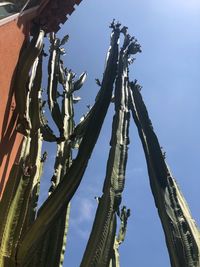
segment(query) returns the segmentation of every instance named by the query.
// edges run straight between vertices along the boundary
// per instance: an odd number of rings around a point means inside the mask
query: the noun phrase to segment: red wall
[[[14,83],[15,70],[19,56],[22,45],[24,42],[27,31],[27,24],[25,25],[17,20],[15,20],[0,26],[0,57],[1,61],[0,68],[0,198],[5,187],[11,168],[13,164],[17,159],[17,155],[22,139],[22,135],[16,132],[15,128],[17,119],[17,113],[15,109],[15,103],[13,94],[14,90],[13,81]]]

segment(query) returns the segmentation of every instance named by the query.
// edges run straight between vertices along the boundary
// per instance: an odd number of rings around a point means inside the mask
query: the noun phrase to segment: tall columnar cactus
[[[40,209],[36,220],[27,232],[21,239],[18,249],[17,258],[18,264],[22,264],[22,262],[26,262],[30,256],[37,247],[41,238],[45,232],[47,232],[50,226],[62,212],[63,208],[67,206],[70,200],[76,191],[80,183],[90,157],[98,137],[111,99],[113,86],[116,74],[118,57],[118,43],[120,32],[119,27],[113,24],[112,25],[111,44],[108,53],[107,60],[101,87],[97,99],[86,120],[86,126],[83,124],[84,132],[77,156],[74,160],[71,166],[64,176],[62,181],[58,185]],[[89,122],[87,121],[89,116]],[[97,116],[99,120],[96,120]],[[76,139],[76,136],[72,137]]]
[[[48,106],[53,120],[59,131],[59,136],[55,135],[43,113],[44,102],[41,98],[43,43],[44,31],[39,31],[21,54],[17,70],[16,87],[16,101],[19,113],[18,129],[24,136],[19,162],[13,165],[7,186],[0,205],[0,217],[3,218],[0,224],[0,267],[62,267],[69,219],[70,201],[74,195],[81,181],[97,140],[110,103],[113,99],[115,104],[115,114],[113,119],[110,149],[102,195],[98,200],[98,206],[89,240],[80,267],[119,267],[119,246],[124,240],[126,232],[127,222],[131,212],[124,207],[120,208],[125,181],[125,175],[129,137],[130,108],[139,132],[146,158],[152,191],[165,234],[171,261],[172,267],[200,267],[200,239],[199,232],[192,217],[185,201],[166,163],[157,138],[155,134],[144,103],[141,96],[139,84],[129,82],[129,65],[132,61],[131,56],[141,51],[136,39],[131,37],[127,32],[127,28],[113,21],[111,25],[112,31],[110,45],[107,56],[105,69],[102,81],[96,80],[100,88],[93,106],[76,127],[74,121],[74,105],[78,100],[73,93],[81,88],[86,78],[85,71],[75,82],[75,75],[63,65],[62,56],[64,52],[63,45],[69,40],[67,35],[61,41],[54,33],[50,34],[50,53],[48,65],[48,81],[47,90]],[[57,143],[57,153],[48,197],[36,214],[43,165],[46,157],[46,152],[41,157],[42,141]],[[78,150],[76,158],[72,160],[72,150],[75,146]],[[121,33],[125,38],[120,50],[119,41]],[[118,216],[121,222],[118,235],[116,233]],[[115,87],[114,97],[112,96],[114,83]],[[62,86],[62,94],[58,88]]]
[[[110,143],[111,146],[108,160],[105,180],[103,188],[103,194],[100,198],[91,234],[82,260],[81,267],[107,267],[112,262],[116,231],[116,214],[119,214],[119,207],[121,202],[122,194],[124,188],[128,146],[129,142],[129,118],[130,120],[129,105],[128,78],[128,68],[129,56],[138,52],[140,52],[140,47],[135,40],[136,39],[130,37],[127,33],[127,29],[125,27],[120,30],[124,33],[124,43],[120,51],[117,75],[115,86],[115,113],[112,126],[112,135]],[[118,27],[121,26],[117,24]]]
[[[146,158],[147,164],[151,187],[155,202],[162,224],[165,234],[166,241],[170,257],[172,267],[181,267],[185,266],[190,267],[200,267],[200,236],[199,231],[191,215],[187,204],[182,194],[165,161],[165,157],[163,154],[156,135],[154,132],[153,127],[148,115],[147,110],[140,94],[140,86],[135,82],[130,84],[131,107],[133,115],[142,143]]]
[[[35,190],[40,176],[42,162],[41,161],[41,150],[42,138],[39,127],[39,119],[37,111],[39,106],[38,97],[40,86],[38,87],[41,81],[41,66],[42,62],[37,57],[41,52],[41,40],[45,33],[39,32],[38,37],[32,41],[28,48],[24,52],[19,64],[23,65],[24,56],[30,52],[31,57],[27,59],[33,63],[32,72],[28,85],[28,90],[26,94],[26,102],[20,111],[20,124],[23,117],[26,121],[26,135],[24,138],[19,163],[13,166],[13,171],[11,171],[8,184],[0,205],[0,211],[2,220],[0,227],[0,238],[1,242],[0,259],[0,266],[15,266],[15,256],[20,237],[31,225],[35,218],[35,202],[37,201],[37,197],[35,198],[34,194],[38,195]],[[24,75],[27,71],[22,67],[22,72],[18,71],[19,77],[18,75],[17,84],[23,85],[21,88],[23,92],[25,89],[25,84],[28,79]],[[26,66],[30,71],[30,62]],[[20,101],[20,97],[18,95],[18,101]],[[34,112],[34,108],[36,108],[36,112]]]
[[[57,139],[57,153],[54,168],[54,173],[51,180],[51,186],[49,190],[49,196],[54,191],[58,184],[62,181],[72,162],[72,143],[69,139],[74,130],[74,124],[73,91],[81,88],[86,77],[85,73],[76,81],[74,83],[74,73],[65,69],[59,56],[56,68],[50,68],[50,78],[53,72],[57,80],[58,81],[53,89],[55,92],[51,98],[54,103],[56,103],[59,116],[52,116],[57,126],[62,124],[62,128],[59,129],[62,138]],[[35,259],[33,263],[32,259],[28,265],[30,267],[36,266],[39,267],[48,266],[61,267],[63,263],[69,219],[70,207],[69,203],[63,210],[59,217],[55,222],[53,222],[50,228],[45,235],[41,244],[35,253]],[[53,65],[52,62],[53,54],[56,52],[51,47],[54,46],[55,38],[60,45],[57,49],[57,54],[64,50],[60,46],[65,43],[62,41],[67,39],[65,36],[61,42],[55,35],[51,35],[51,40],[52,46],[50,47],[50,51],[49,66]],[[58,95],[58,86],[59,82],[63,88],[62,96],[61,109],[57,101]],[[50,99],[51,90],[49,89],[54,80],[54,76],[51,81],[49,78],[47,94]],[[61,119],[60,123],[57,123],[56,119]],[[49,105],[50,109],[51,111],[51,105]]]

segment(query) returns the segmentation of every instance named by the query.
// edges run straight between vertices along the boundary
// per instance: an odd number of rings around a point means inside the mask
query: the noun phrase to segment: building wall
[[[21,48],[24,42],[28,32],[28,23],[23,23],[23,20],[19,21],[18,18],[0,26],[0,57],[1,61],[0,68],[0,198],[4,189],[9,176],[10,171],[13,164],[17,159],[18,152],[22,139],[22,135],[16,132],[17,113],[15,108],[14,91],[14,83],[15,71]]]

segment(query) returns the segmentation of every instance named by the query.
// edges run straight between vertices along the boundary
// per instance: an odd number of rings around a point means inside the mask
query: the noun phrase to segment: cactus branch
[[[149,174],[151,188],[165,234],[168,249],[172,267],[180,267],[184,266],[193,267],[198,267],[200,264],[200,238],[199,231],[192,217],[186,202],[182,194],[165,161],[162,151],[150,120],[140,92],[140,88],[136,82],[130,84],[131,106],[133,117],[137,126],[138,130],[144,150]]]

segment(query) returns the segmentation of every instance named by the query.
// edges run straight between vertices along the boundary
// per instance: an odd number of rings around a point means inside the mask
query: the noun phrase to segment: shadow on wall
[[[1,198],[4,188],[9,176],[10,171],[12,167],[13,163],[17,163],[20,154],[22,139],[23,136],[19,133],[18,133],[16,129],[18,118],[18,113],[15,102],[14,95],[16,67],[15,69],[11,79],[11,84],[5,109],[5,112],[2,119],[2,128],[0,138],[0,167],[1,171],[0,184],[0,198]],[[22,47],[21,51],[24,48]]]

